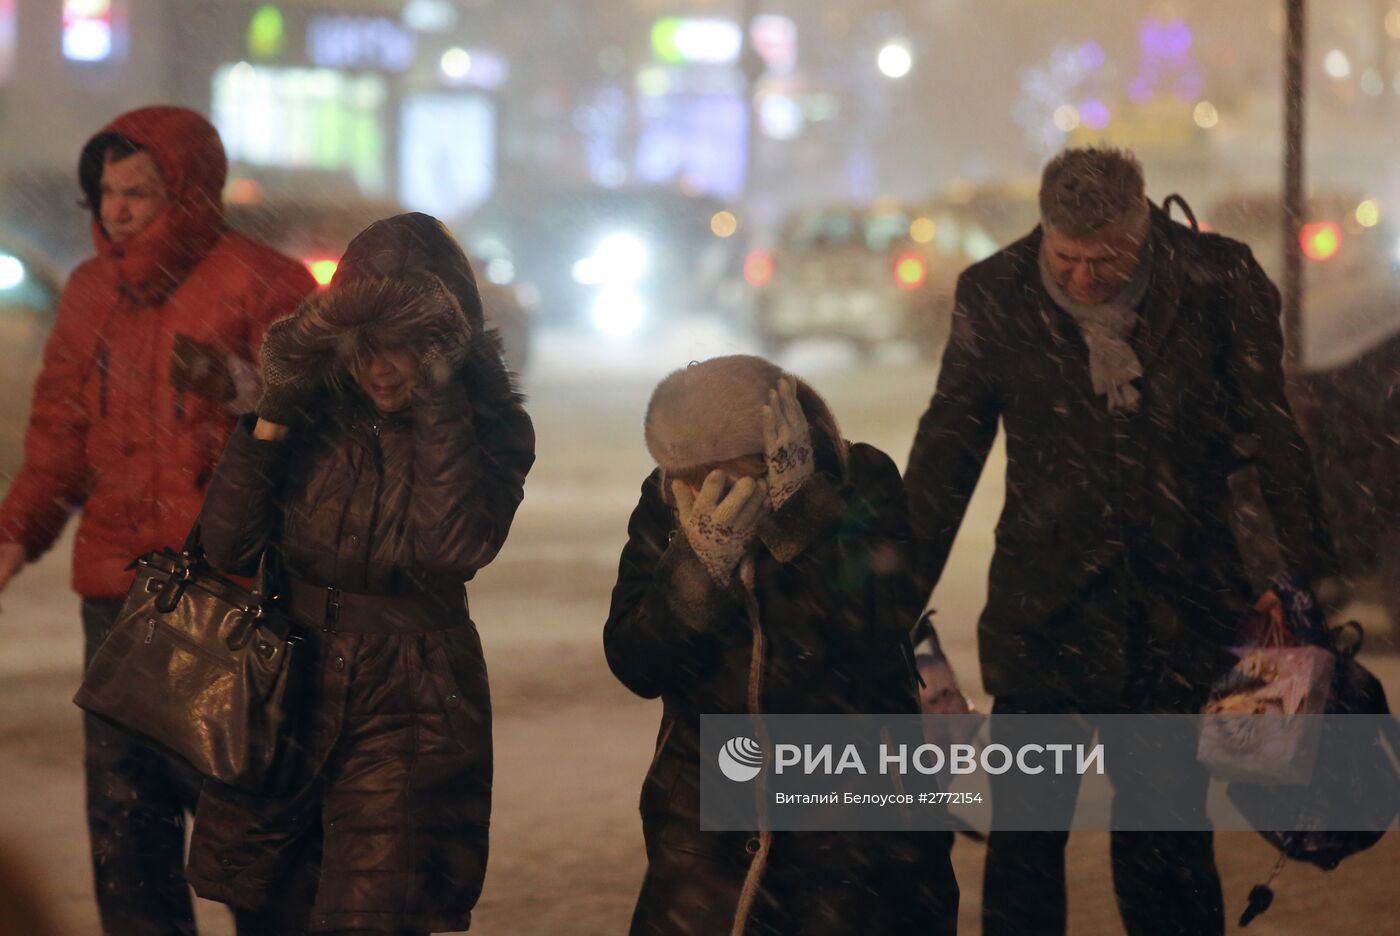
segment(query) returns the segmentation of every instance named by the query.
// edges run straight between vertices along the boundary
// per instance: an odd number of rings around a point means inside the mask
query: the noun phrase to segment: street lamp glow
[[[1339,49],[1335,48],[1328,52],[1324,60],[1324,68],[1329,76],[1337,80],[1347,79],[1351,72],[1351,64],[1346,54]]]
[[[1056,128],[1062,132],[1069,133],[1076,129],[1080,123],[1080,115],[1078,109],[1072,105],[1066,104],[1055,109],[1052,119]]]
[[[1379,205],[1374,199],[1366,199],[1359,204],[1355,212],[1355,217],[1358,224],[1367,228],[1376,226],[1379,221]]]
[[[443,75],[450,80],[459,81],[467,77],[472,67],[472,56],[464,49],[455,46],[443,53],[440,62],[440,68]]]
[[[882,74],[891,79],[900,79],[908,75],[912,69],[913,61],[912,54],[908,47],[900,42],[889,42],[880,50],[877,60],[877,64]]]
[[[1203,129],[1209,129],[1215,127],[1219,121],[1219,116],[1216,107],[1209,100],[1202,100],[1194,107],[1193,116],[1196,125]]]

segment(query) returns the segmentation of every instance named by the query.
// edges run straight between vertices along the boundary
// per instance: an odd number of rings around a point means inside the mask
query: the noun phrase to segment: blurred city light
[[[738,220],[732,212],[726,211],[720,211],[713,215],[711,222],[712,233],[721,238],[727,238],[733,235],[738,230]]]
[[[460,81],[468,76],[472,67],[472,57],[466,50],[459,47],[454,47],[445,51],[440,60],[440,69],[444,77],[453,81]]]
[[[265,4],[257,9],[251,18],[248,33],[248,46],[250,54],[256,58],[274,58],[282,53],[285,41],[285,23],[283,14],[278,6],[271,4]]]
[[[1198,127],[1209,129],[1215,127],[1219,121],[1218,111],[1212,102],[1204,99],[1196,105],[1193,112],[1193,118]]]
[[[1400,9],[1392,9],[1385,14],[1384,25],[1386,33],[1392,38],[1400,39]]]
[[[900,256],[896,263],[895,276],[898,285],[904,290],[913,290],[923,286],[927,279],[928,270],[927,263],[919,253],[910,251]]]
[[[651,32],[653,54],[660,61],[673,64],[693,63],[708,64],[731,64],[737,61],[743,46],[743,32],[737,23],[730,20],[670,17],[656,21]]]
[[[900,79],[908,75],[912,69],[913,63],[912,53],[906,44],[901,41],[892,41],[885,44],[881,49],[877,58],[877,65],[882,74],[891,79]]]
[[[806,120],[801,104],[786,94],[773,93],[763,95],[759,106],[760,126],[766,136],[784,142],[796,138],[802,133]]]
[[[1324,60],[1324,68],[1329,76],[1334,79],[1341,80],[1347,78],[1351,72],[1351,65],[1349,59],[1344,52],[1335,48],[1328,52]]]
[[[743,270],[745,279],[751,286],[760,287],[768,285],[771,281],[774,269],[772,257],[768,251],[755,249],[746,256]]]
[[[925,244],[932,242],[936,234],[936,225],[932,219],[925,217],[918,217],[910,224],[910,236],[916,243]]]
[[[1385,82],[1380,72],[1373,68],[1369,68],[1363,74],[1360,83],[1361,90],[1369,96],[1379,96],[1385,92]]]
[[[328,287],[338,267],[338,260],[331,258],[310,258],[303,262],[319,286],[323,288]]]
[[[1373,199],[1366,199],[1359,204],[1355,213],[1357,223],[1366,228],[1375,227],[1379,222],[1379,204]]]
[[[577,260],[572,269],[573,278],[581,285],[612,285],[633,283],[645,276],[650,260],[648,249],[641,239],[629,233],[617,233],[604,238],[590,256]]]
[[[74,61],[92,62],[105,60],[111,56],[113,45],[112,29],[113,23],[111,0],[63,0],[63,20],[62,49],[65,57]]]
[[[15,288],[23,282],[25,275],[25,269],[23,264],[17,257],[4,253],[0,253],[0,290],[7,290]]]
[[[485,271],[488,281],[497,285],[508,285],[515,280],[516,272],[514,264],[511,260],[501,257],[497,257],[486,263]]]
[[[604,291],[596,298],[592,311],[592,321],[597,329],[610,337],[621,338],[634,333],[642,324],[645,318],[645,307],[640,297],[631,289],[624,287],[614,287]]]
[[[1085,127],[1094,130],[1101,130],[1107,127],[1110,121],[1110,113],[1106,105],[1098,99],[1091,99],[1084,102],[1078,110],[1079,120]]]
[[[449,0],[406,0],[400,19],[409,28],[422,33],[438,33],[450,30],[457,24],[458,15],[455,5]]]
[[[1080,115],[1078,109],[1071,105],[1066,104],[1056,108],[1053,115],[1053,121],[1056,128],[1063,132],[1068,133],[1076,129],[1080,123]]]
[[[1304,253],[1308,258],[1317,261],[1329,260],[1338,252],[1341,241],[1341,231],[1337,223],[1328,221],[1302,225],[1299,236],[1301,246]]]

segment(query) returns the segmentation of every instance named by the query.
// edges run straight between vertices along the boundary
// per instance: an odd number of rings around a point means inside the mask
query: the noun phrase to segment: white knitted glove
[[[763,409],[763,425],[768,473],[767,477],[769,497],[774,510],[781,508],[807,481],[814,472],[814,462],[808,422],[796,396],[795,385],[791,379],[785,377],[780,380],[776,389],[770,391],[768,404]]]
[[[724,472],[715,469],[707,476],[698,494],[678,480],[671,483],[681,525],[689,543],[716,584],[723,586],[731,579],[736,566],[755,536],[758,524],[770,510],[766,483],[762,479],[742,478],[726,491],[728,479]]]

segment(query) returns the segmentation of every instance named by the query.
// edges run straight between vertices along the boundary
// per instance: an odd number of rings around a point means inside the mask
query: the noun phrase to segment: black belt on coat
[[[291,578],[287,589],[294,615],[301,623],[325,633],[343,632],[377,634],[418,633],[448,629],[469,623],[465,589],[409,592],[389,595],[377,595],[346,591],[334,586],[323,586]]]

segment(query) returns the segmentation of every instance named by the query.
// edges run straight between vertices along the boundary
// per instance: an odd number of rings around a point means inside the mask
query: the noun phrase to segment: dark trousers
[[[1062,936],[1066,931],[1065,849],[1069,831],[997,831],[998,823],[1010,828],[1044,825],[1047,813],[1061,815],[1067,828],[1078,791],[1078,776],[1068,774],[1048,791],[1043,786],[1035,798],[1017,794],[1015,773],[992,777],[993,825],[988,841],[983,898],[983,936]],[[1223,899],[1210,832],[1115,831],[1111,833],[1111,865],[1117,902],[1128,936],[1210,936],[1224,933]],[[1108,760],[1108,776],[1114,787],[1112,810],[1115,829],[1132,824],[1132,817],[1139,814],[1136,797],[1152,797],[1158,805],[1166,798],[1174,812],[1203,817],[1210,774],[1194,760],[1194,748],[1182,751],[1176,761],[1184,766],[1167,777],[1133,772],[1133,745],[1149,743],[1100,722],[1100,741],[1116,755]],[[1019,739],[997,729],[996,714],[1048,714],[1074,711],[1062,703],[997,698],[993,709],[992,740],[1009,745],[1044,739]],[[1154,700],[1137,698],[1133,712],[1182,713],[1199,711],[1199,704],[1185,694],[1172,691]],[[1096,727],[1091,716],[1084,718],[1082,737],[1053,739],[1060,742],[1089,743]]]
[[[136,741],[130,735],[90,715],[84,715],[86,803],[96,897],[104,936],[183,936],[196,933],[191,893],[183,877],[186,813],[194,811],[201,783],[197,776]],[[86,666],[109,630],[122,604],[119,600],[85,599],[82,603]]]

